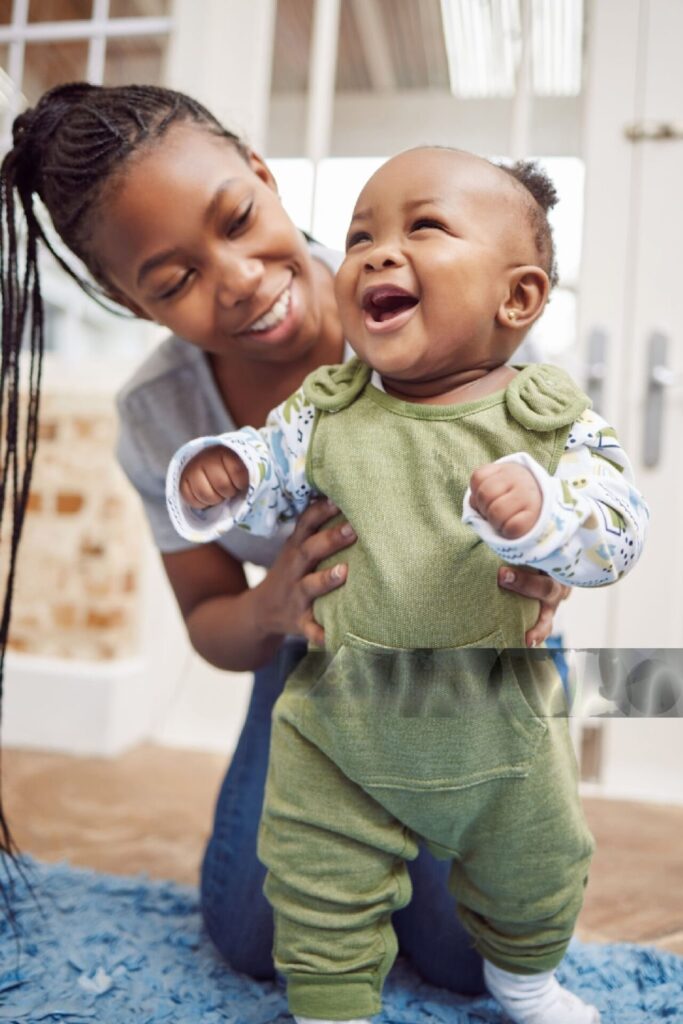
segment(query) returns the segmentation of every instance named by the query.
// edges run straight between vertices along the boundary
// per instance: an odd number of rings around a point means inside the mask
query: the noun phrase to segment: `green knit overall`
[[[326,649],[310,651],[289,679],[274,709],[270,762],[258,854],[269,869],[265,891],[275,910],[275,962],[287,977],[290,1011],[303,1016],[345,1019],[378,1013],[383,981],[397,952],[390,914],[408,902],[410,883],[404,860],[416,857],[419,842],[452,861],[450,884],[463,922],[485,958],[509,970],[532,973],[555,967],[566,949],[581,902],[592,846],[577,797],[575,760],[570,744],[560,682],[549,657],[524,649],[524,633],[536,621],[539,605],[497,587],[499,559],[461,519],[463,497],[473,470],[511,452],[524,451],[553,474],[573,423],[589,402],[562,370],[548,366],[525,366],[505,390],[467,404],[433,407],[400,401],[372,386],[368,368],[355,359],[345,366],[321,368],[305,380],[305,393],[317,409],[306,473],[315,488],[332,499],[355,529],[359,540],[346,552],[349,568],[346,585],[316,601],[315,616],[325,630]]]

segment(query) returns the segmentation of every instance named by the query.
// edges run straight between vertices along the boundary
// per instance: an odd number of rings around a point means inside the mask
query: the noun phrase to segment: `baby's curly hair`
[[[558,283],[559,277],[552,229],[548,219],[548,213],[557,203],[559,198],[555,186],[546,172],[534,161],[520,160],[511,165],[497,163],[493,165],[507,174],[524,190],[528,217],[534,236],[535,243],[543,268],[548,275],[551,289]]]

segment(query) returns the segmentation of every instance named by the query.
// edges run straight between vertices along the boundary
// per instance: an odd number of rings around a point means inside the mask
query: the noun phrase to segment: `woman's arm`
[[[318,597],[340,586],[346,579],[346,566],[342,563],[322,571],[313,571],[318,563],[353,543],[355,534],[345,522],[327,530],[321,527],[339,511],[327,501],[316,501],[302,514],[295,529],[262,582],[254,588],[249,588],[241,564],[217,544],[212,543],[180,552],[162,554],[162,560],[185,622],[192,645],[203,658],[219,668],[236,671],[252,670],[267,662],[274,654],[286,634],[300,634],[321,647],[325,641],[323,631],[313,618],[312,603]]]

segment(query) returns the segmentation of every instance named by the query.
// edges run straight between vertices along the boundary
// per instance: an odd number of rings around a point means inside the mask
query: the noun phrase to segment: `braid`
[[[44,327],[38,256],[40,241],[63,268],[91,297],[110,308],[103,290],[76,270],[58,250],[36,215],[35,196],[42,200],[62,241],[83,263],[101,285],[105,279],[88,244],[90,217],[115,176],[124,173],[127,159],[161,138],[173,122],[190,121],[229,141],[246,160],[247,150],[239,138],[226,130],[203,105],[183,94],[151,86],[99,87],[79,82],[59,86],[46,93],[35,106],[14,119],[13,146],[0,165],[0,297],[2,305],[2,338],[0,368],[0,422],[4,426],[0,462],[0,537],[5,515],[10,521],[10,550],[0,617],[0,698],[1,702],[4,658],[8,638],[17,553],[27,506],[37,440]],[[0,795],[0,853],[14,859],[17,851],[4,814]],[[25,371],[28,400],[25,413],[20,415],[20,394],[22,382],[22,347],[28,350],[28,366]],[[0,890],[7,906],[7,889],[0,884]]]
[[[26,191],[18,189],[19,211],[14,196],[12,161],[7,156],[0,170],[0,298],[2,305],[2,349],[0,361],[0,421],[4,426],[0,466],[0,538],[5,516],[10,519],[9,560],[4,580],[5,590],[0,613],[0,701],[2,696],[2,682],[18,547],[26,510],[36,447],[42,358],[44,343],[42,301],[37,256],[37,233],[34,218],[26,209]],[[22,445],[20,438],[20,355],[23,341],[30,352],[28,371],[28,399]],[[14,860],[18,851],[5,817],[0,791],[0,851]],[[8,885],[0,885],[0,890],[11,921],[13,916],[9,896],[12,882],[7,860],[2,858]],[[25,230],[26,258],[22,269],[19,265],[19,232],[22,226]],[[18,226],[18,213],[24,213],[25,225]],[[28,882],[23,867],[18,863],[19,874]],[[30,327],[26,329],[30,309]]]

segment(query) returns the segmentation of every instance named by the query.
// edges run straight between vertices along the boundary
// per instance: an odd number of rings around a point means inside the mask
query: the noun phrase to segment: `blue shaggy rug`
[[[201,926],[195,889],[172,883],[103,875],[62,865],[52,866],[26,862],[38,900],[37,904],[20,878],[14,882],[13,903],[19,932],[16,936],[0,912],[0,1022],[32,1024],[55,1021],[64,1024],[158,1024],[164,1022],[191,1024],[291,1024],[281,984],[258,983],[230,971],[215,953]],[[604,1024],[683,1023],[683,960],[667,952],[628,945],[584,945],[575,943],[559,971],[568,986],[600,1007]],[[487,997],[464,999],[426,985],[399,962],[387,983],[384,1012],[375,1019],[378,1024],[504,1024],[502,1014]]]

